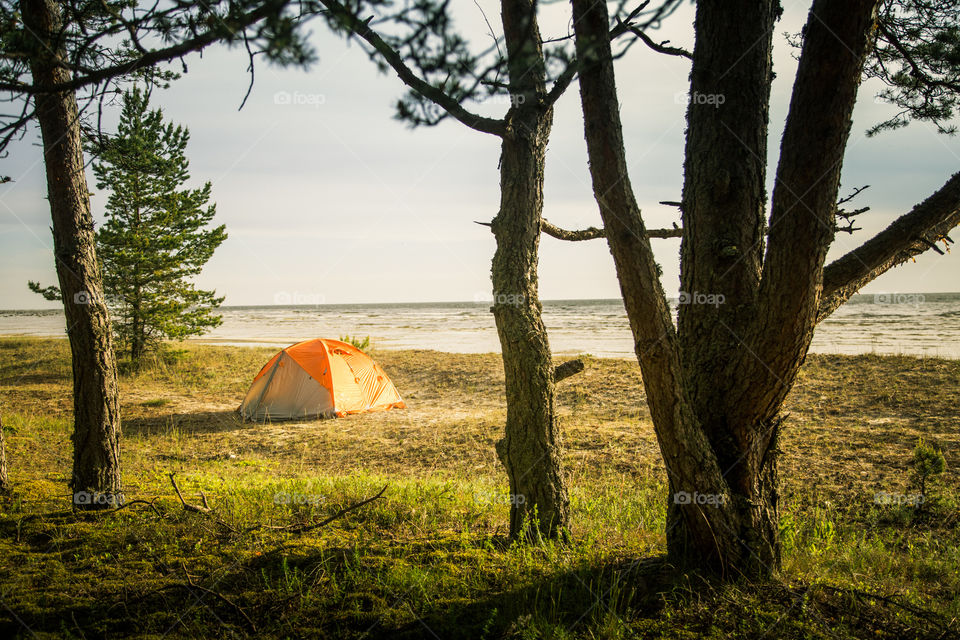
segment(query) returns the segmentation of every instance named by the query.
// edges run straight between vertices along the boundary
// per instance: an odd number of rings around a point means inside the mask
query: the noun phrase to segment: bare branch
[[[358,502],[354,503],[343,508],[336,513],[319,522],[313,523],[307,525],[291,527],[284,530],[292,533],[299,534],[319,528],[323,527],[351,512],[382,497],[388,487],[385,485],[377,494]]]
[[[680,47],[676,47],[668,46],[668,41],[657,43],[650,38],[643,30],[633,27],[628,30],[638,37],[647,47],[656,52],[661,54],[684,57],[688,59],[692,60],[692,53]]]
[[[387,64],[393,69],[405,84],[442,108],[454,118],[474,130],[503,137],[506,133],[506,124],[504,120],[479,116],[467,110],[454,98],[417,76],[403,60],[399,53],[383,40],[369,25],[370,20],[361,20],[337,0],[320,0],[335,18],[352,34],[361,38],[376,50]]]
[[[824,319],[864,286],[887,271],[920,254],[935,247],[937,241],[949,242],[948,233],[960,223],[960,173],[956,173],[940,189],[864,244],[831,263],[824,269],[822,293],[818,308],[817,323]]]
[[[656,44],[644,33],[644,29],[658,24],[667,11],[672,12],[672,2],[664,2],[654,13],[654,17],[644,22],[642,26],[635,25],[632,21],[649,5],[649,1],[645,1],[631,12],[624,20],[617,19],[616,23],[609,33],[609,40],[614,40],[628,33],[633,33],[653,49],[672,55],[684,55],[692,60],[692,55],[684,50],[665,46],[666,42]],[[555,81],[545,100],[545,106],[553,105],[563,94],[580,71],[582,64],[579,58],[574,58]],[[563,40],[570,37],[569,35],[555,40]]]
[[[838,207],[852,200],[865,190],[871,187],[869,185],[864,185],[864,186],[856,188],[854,190],[851,194],[845,197],[840,199],[837,203]]]
[[[175,477],[173,473],[169,473],[168,475],[174,489],[184,509],[187,511],[204,514],[209,514],[213,511],[207,506],[200,506],[186,503],[178,486],[175,480]],[[203,501],[206,502],[205,496]]]
[[[562,363],[554,368],[554,382],[559,382],[574,375],[583,371],[585,366],[583,360],[579,358]]]
[[[593,227],[580,230],[568,230],[560,228],[546,220],[542,218],[541,223],[541,231],[554,238],[567,241],[583,241],[606,237],[604,229]],[[646,230],[646,236],[649,238],[677,238],[682,237],[682,229],[675,226],[673,229],[654,229]]]

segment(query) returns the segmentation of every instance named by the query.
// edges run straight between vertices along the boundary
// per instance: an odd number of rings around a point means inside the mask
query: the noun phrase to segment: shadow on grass
[[[257,427],[256,423],[243,422],[237,411],[197,411],[199,412],[180,413],[124,419],[123,424],[124,433],[129,435],[150,436],[162,435],[173,429],[192,434],[225,432]]]
[[[418,617],[414,621],[392,629],[381,626],[370,635],[385,638],[442,638],[563,637],[578,635],[592,637],[609,617],[618,619],[629,611],[631,616],[654,616],[663,606],[663,594],[675,588],[677,576],[665,557],[659,556],[593,566],[586,566],[545,576],[541,579],[475,600],[443,603],[428,608],[409,601],[409,609]]]
[[[768,583],[720,585],[674,571],[663,556],[589,565],[531,576],[519,584],[506,581],[455,589],[448,598],[435,591],[426,597],[416,582],[394,591],[377,574],[354,565],[355,547],[328,547],[321,553],[288,556],[282,548],[216,568],[187,568],[177,561],[157,560],[156,571],[138,581],[105,584],[98,599],[76,598],[65,592],[21,606],[0,608],[0,632],[5,637],[28,637],[51,633],[61,637],[107,637],[144,636],[224,638],[341,638],[349,640],[440,638],[445,639],[678,637],[827,638],[955,638],[953,624],[917,608],[853,589],[837,589],[828,585]]]
[[[0,372],[0,385],[18,386],[27,385],[42,385],[70,383],[70,371],[62,372],[53,372],[46,369],[47,363],[28,363],[23,365],[5,366]]]

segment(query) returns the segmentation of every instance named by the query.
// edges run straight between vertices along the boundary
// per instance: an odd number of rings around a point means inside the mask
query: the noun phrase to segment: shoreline
[[[395,303],[387,305],[354,305],[221,307],[222,324],[187,341],[234,346],[265,346],[278,349],[309,338],[350,335],[370,338],[376,350],[428,349],[449,353],[499,353],[501,348],[488,305],[476,303]],[[854,298],[818,326],[811,345],[811,353],[906,355],[960,360],[960,293],[862,296]],[[558,355],[591,354],[602,358],[635,359],[634,344],[622,301],[544,301],[543,316],[552,351]],[[66,335],[61,309],[42,313],[20,312],[0,312],[0,335],[59,338]]]
[[[198,345],[229,348],[272,349],[280,350],[297,343],[297,341],[265,340],[254,338],[193,338],[179,342],[166,342],[165,344],[179,348]],[[883,351],[869,351],[847,352],[836,350],[811,349],[807,356],[833,356],[854,358],[860,356],[870,356],[896,358],[910,358],[922,360],[938,360],[953,362],[960,360],[960,355],[931,354],[923,353]],[[374,353],[431,352],[450,355],[475,356],[499,355],[500,351],[460,351],[414,346],[378,346],[375,340],[367,350]],[[559,358],[588,357],[606,360],[629,361],[637,361],[633,354],[595,354],[588,351],[564,350],[552,351],[552,355]],[[67,335],[41,335],[26,333],[1,333],[0,340],[67,340]]]

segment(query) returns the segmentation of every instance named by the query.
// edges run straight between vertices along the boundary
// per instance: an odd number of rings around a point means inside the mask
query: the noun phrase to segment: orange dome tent
[[[327,339],[314,339],[295,344],[276,354],[257,374],[240,408],[243,418],[254,420],[329,417],[342,417],[348,414],[406,407],[392,382],[381,368],[367,355],[355,347],[342,341]]]

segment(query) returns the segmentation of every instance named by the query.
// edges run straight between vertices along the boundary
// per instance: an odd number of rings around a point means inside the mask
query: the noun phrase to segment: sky
[[[412,130],[393,118],[393,104],[405,89],[393,73],[380,74],[359,47],[329,34],[319,21],[309,27],[319,60],[308,70],[256,66],[256,82],[245,107],[238,110],[250,80],[245,52],[218,46],[186,59],[188,71],[167,90],[154,92],[153,106],[163,107],[166,118],[190,128],[191,186],[211,181],[218,222],[226,225],[229,236],[198,278],[198,284],[226,296],[225,305],[321,304],[489,300],[489,268],[496,245],[488,228],[474,221],[489,221],[497,214],[499,197],[499,139],[448,120],[437,127]],[[874,98],[879,85],[867,81],[861,88],[842,176],[842,196],[856,187],[872,185],[850,205],[872,207],[857,220],[864,229],[852,236],[840,233],[827,260],[837,258],[875,234],[943,184],[960,166],[960,141],[922,123],[867,139],[866,129],[895,111]],[[678,210],[657,202],[681,198],[688,61],[656,54],[637,44],[616,68],[631,181],[649,228],[679,223]],[[0,309],[56,308],[26,288],[27,279],[55,285],[49,212],[38,132],[34,127],[0,164],[0,173],[15,180],[0,187]],[[590,184],[577,85],[573,84],[557,105],[546,161],[545,218],[567,229],[601,225]],[[619,293],[611,256],[603,240],[571,243],[542,238],[539,274],[541,299],[617,298]],[[808,5],[787,1],[775,38],[768,181],[772,178],[797,60],[784,35],[800,31]],[[864,293],[959,291],[960,250],[943,257],[931,251],[869,284]],[[483,12],[497,28],[497,2],[456,0],[456,23],[480,48],[491,42]],[[668,296],[679,290],[679,240],[653,240]],[[693,8],[685,5],[653,38],[693,49]],[[569,5],[555,2],[542,9],[541,28],[544,38],[566,35],[569,23]],[[107,194],[97,193],[89,171],[94,217],[100,223]],[[487,115],[502,116],[507,106],[494,100],[475,108]],[[115,124],[118,107],[104,114],[108,131]]]

